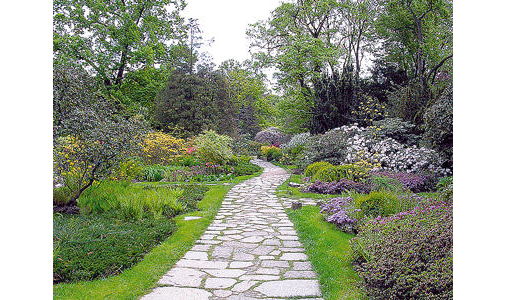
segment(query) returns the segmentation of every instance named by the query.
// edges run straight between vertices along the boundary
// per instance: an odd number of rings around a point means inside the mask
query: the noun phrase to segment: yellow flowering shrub
[[[356,175],[363,179],[367,179],[366,178],[371,171],[380,169],[381,168],[381,164],[379,161],[378,157],[379,157],[378,153],[376,153],[370,158],[367,157],[365,152],[363,151],[359,151],[356,156],[356,160],[352,165],[359,167],[356,169],[360,173],[356,174]]]
[[[144,140],[141,144],[142,150],[142,156],[148,163],[153,164],[160,164],[165,165],[169,164],[183,155],[186,151],[185,140],[176,138],[168,134],[160,132],[153,132],[147,134]]]
[[[388,117],[389,115],[386,109],[385,105],[381,104],[378,100],[369,96],[365,96],[363,100],[359,104],[358,108],[351,113],[364,125],[371,126],[374,121],[377,121]]]
[[[87,177],[88,173],[91,173],[93,166],[90,161],[82,158],[83,149],[86,145],[74,136],[68,136],[60,138],[58,145],[54,150],[54,165],[55,173],[61,176],[61,179],[67,187],[72,188],[80,183],[81,179]]]

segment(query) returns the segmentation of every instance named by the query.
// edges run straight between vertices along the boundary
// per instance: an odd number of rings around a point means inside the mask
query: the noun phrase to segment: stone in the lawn
[[[151,293],[142,297],[141,299],[146,300],[158,300],[162,299],[181,300],[206,300],[213,295],[211,293],[205,290],[194,288],[169,287],[159,287],[154,289]]]
[[[301,184],[293,182],[289,182],[288,185],[290,187],[298,188],[301,187]]]
[[[235,279],[227,278],[207,278],[205,282],[205,288],[213,289],[217,288],[221,289],[230,287],[236,283],[236,281]]]
[[[280,239],[284,241],[284,246],[286,241],[297,241],[297,239],[298,239],[296,235],[282,235],[278,236]]]
[[[317,280],[282,280],[278,281],[270,281],[262,283],[257,287],[253,289],[269,297],[303,297],[320,296],[321,294]]]
[[[295,240],[285,240],[287,241],[283,241],[284,248],[285,247],[302,247],[302,245],[299,241]]]
[[[191,220],[195,220],[203,218],[199,216],[187,216],[183,218],[185,219],[184,220],[186,221]]]
[[[158,282],[159,284],[166,285],[184,286],[193,287],[199,287],[203,278],[206,274],[203,272],[193,269],[185,268],[181,268],[175,267],[163,276]]]
[[[292,202],[291,207],[291,209],[295,210],[303,208],[302,207],[302,203],[297,201],[296,202]]]

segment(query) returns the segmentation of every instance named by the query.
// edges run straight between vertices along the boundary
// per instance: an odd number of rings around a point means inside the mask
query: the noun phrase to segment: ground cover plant
[[[78,215],[55,214],[53,218],[54,224],[54,282],[71,282],[85,280],[91,280],[116,275],[138,263],[146,253],[176,230],[175,224],[172,218],[180,214],[195,211],[198,203],[203,197],[208,188],[204,186],[187,185],[183,187],[148,186],[110,181],[100,183],[85,191],[78,201],[82,213]]]
[[[54,254],[53,259],[53,279],[54,283],[99,279],[118,274],[131,267],[142,260],[143,256],[176,230],[175,222],[169,218],[130,220],[122,220],[100,215],[89,216],[85,215],[67,215],[57,214],[53,219]]]
[[[359,229],[359,233],[351,242],[358,273],[364,280],[365,289],[369,297],[376,299],[398,298],[428,298],[451,299],[453,294],[452,265],[453,257],[452,228],[452,205],[445,202],[431,201],[425,204],[389,217],[377,218],[365,224]]]

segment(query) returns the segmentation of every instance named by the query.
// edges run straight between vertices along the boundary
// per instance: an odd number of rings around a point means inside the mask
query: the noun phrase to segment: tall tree
[[[127,72],[144,67],[167,63],[169,59],[168,53],[171,46],[184,37],[185,30],[180,12],[185,6],[184,0],[99,0],[95,1],[83,0],[54,0],[53,32],[54,52],[57,59],[65,60],[82,66],[96,75],[102,82],[108,91],[115,87],[120,88]]]
[[[383,0],[378,2],[382,10],[376,25],[376,29],[382,45],[381,51],[377,54],[385,60],[397,64],[398,68],[407,71],[410,76],[418,81],[422,85],[429,85],[434,84],[439,71],[452,72],[452,58],[453,54],[452,37],[453,28],[452,21],[452,0]]]
[[[196,73],[189,74],[182,70],[176,70],[171,73],[164,89],[158,94],[154,111],[154,119],[158,128],[162,130],[167,131],[175,127],[183,128],[186,132],[187,136],[198,134],[207,129],[213,129],[222,134],[234,135],[236,132],[236,124],[235,120],[236,116],[234,106],[229,97],[226,79],[219,73],[203,66],[199,67]]]

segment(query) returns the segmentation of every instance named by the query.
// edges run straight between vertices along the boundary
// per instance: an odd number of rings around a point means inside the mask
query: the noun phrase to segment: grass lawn
[[[176,232],[145,256],[141,262],[117,276],[113,276],[106,279],[74,283],[65,283],[54,285],[53,292],[55,299],[137,299],[155,287],[158,280],[164,274],[190,249],[212,221],[220,207],[224,197],[233,185],[240,182],[258,175],[260,171],[255,174],[235,178],[230,185],[214,186],[207,192],[204,198],[197,204],[200,211],[178,216],[174,218],[178,228]],[[184,217],[189,215],[200,216],[204,218],[184,222]]]
[[[311,262],[318,276],[319,281],[324,298],[332,300],[341,299],[365,299],[360,286],[361,280],[355,272],[351,263],[351,249],[348,241],[355,235],[345,233],[338,230],[335,225],[329,223],[324,220],[319,208],[315,206],[304,206],[300,210],[285,209],[298,234],[300,240],[304,246]],[[296,188],[286,186],[290,179],[291,182],[301,183],[301,175],[292,175],[291,178],[278,187],[277,194],[280,197],[326,199],[340,196],[338,195],[328,195],[312,193],[302,193]]]
[[[364,299],[359,286],[360,279],[355,272],[352,266],[350,257],[351,249],[349,245],[349,241],[354,235],[341,232],[334,225],[324,221],[318,207],[312,206],[303,206],[303,208],[298,210],[286,209],[290,219],[292,221],[297,232],[300,240],[304,246],[311,262],[317,274],[323,295],[324,299]]]

